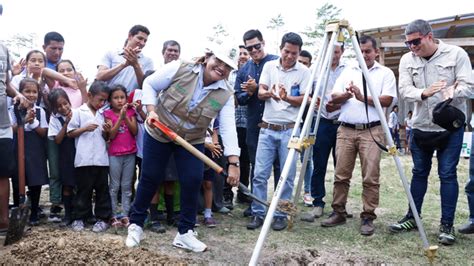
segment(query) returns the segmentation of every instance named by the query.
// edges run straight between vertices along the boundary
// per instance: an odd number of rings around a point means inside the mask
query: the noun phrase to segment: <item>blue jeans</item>
[[[474,134],[473,132],[472,136],[470,154],[469,176],[469,179],[465,187],[465,192],[467,196],[469,209],[470,213],[469,219],[471,223],[474,223],[474,149]]]
[[[329,156],[332,148],[333,152],[334,165],[335,167],[336,160],[334,155],[336,143],[338,124],[334,124],[333,121],[321,117],[320,120],[316,137],[316,141],[313,147],[313,160],[314,168],[311,180],[311,195],[313,198],[313,206],[324,207],[325,203],[323,199],[326,195],[325,184],[325,178]]]
[[[272,166],[276,156],[279,155],[280,169],[283,169],[289,151],[287,146],[291,136],[292,129],[278,131],[261,128],[258,143],[255,161],[255,174],[253,178],[253,191],[256,196],[264,201],[267,201],[267,182],[271,174]],[[296,164],[298,157],[295,153],[287,179],[282,188],[283,190],[281,197],[281,199],[290,200],[291,198],[294,185],[294,180],[296,172]],[[251,207],[253,216],[264,217],[265,215],[265,206],[253,200]],[[275,212],[275,217],[286,217],[286,214],[279,212]]]
[[[142,174],[139,181],[135,199],[131,207],[130,222],[143,227],[147,214],[147,210],[159,184],[163,182],[165,178],[165,170],[172,153],[174,153],[174,160],[180,164],[177,168],[181,190],[180,197],[181,206],[180,217],[178,224],[178,230],[180,234],[187,233],[188,229],[193,229],[196,223],[198,197],[203,177],[204,166],[202,162],[182,147],[173,143],[163,143],[156,140],[145,131],[144,136],[142,168]],[[197,144],[193,146],[202,152],[204,151],[204,144]]]
[[[438,173],[440,180],[441,210],[441,224],[453,225],[454,220],[459,191],[459,187],[457,179],[457,166],[462,146],[464,128],[461,128],[456,131],[451,133],[448,138],[448,142],[445,148],[441,150],[437,150],[438,168]],[[410,189],[418,212],[421,213],[424,196],[427,190],[428,178],[432,164],[432,158],[434,151],[425,151],[418,147],[415,140],[410,143],[414,167],[412,171],[413,175]],[[411,216],[411,210],[408,210],[408,216]]]
[[[247,128],[247,136],[246,141],[248,152],[249,160],[251,165],[250,172],[250,179],[251,189],[253,193],[253,182],[255,167],[255,160],[257,149],[258,141],[258,137],[260,133],[260,129],[253,129]],[[280,164],[278,160],[278,158],[277,157],[273,163],[274,183],[275,190],[281,173]]]

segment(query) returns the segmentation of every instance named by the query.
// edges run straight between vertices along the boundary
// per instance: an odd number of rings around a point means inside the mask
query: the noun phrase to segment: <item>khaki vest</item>
[[[157,104],[155,109],[160,121],[166,125],[184,139],[192,144],[197,144],[204,143],[207,129],[212,121],[218,114],[228,100],[233,94],[233,90],[226,80],[226,88],[221,88],[213,90],[209,90],[209,92],[200,103],[191,110],[187,109],[191,100],[198,82],[199,74],[193,71],[194,63],[187,62],[183,62],[172,80],[170,87],[159,94]],[[170,141],[159,129],[152,129],[145,123],[147,132],[156,139],[161,142],[168,142]],[[186,122],[192,124],[192,128],[184,128],[183,126]]]

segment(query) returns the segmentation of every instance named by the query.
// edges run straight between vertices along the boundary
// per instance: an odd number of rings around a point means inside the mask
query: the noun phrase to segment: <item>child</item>
[[[53,70],[46,68],[46,58],[43,52],[36,50],[31,50],[26,56],[26,68],[24,73],[13,77],[11,85],[15,88],[18,88],[20,81],[26,77],[32,78],[38,82],[40,88],[36,104],[41,107],[45,108],[47,120],[52,110],[50,110],[47,98],[49,92],[49,88],[53,88],[56,81],[66,84],[68,87],[77,88],[77,80],[62,75]],[[58,153],[57,148],[53,141],[48,140],[47,144],[48,156],[49,182],[50,200],[52,204],[50,214],[48,221],[53,222],[61,222],[59,213],[61,212],[61,192],[58,161]],[[41,208],[39,213],[42,213]]]
[[[115,85],[109,92],[109,96],[108,100],[111,108],[104,112],[105,121],[111,128],[108,134],[110,141],[109,147],[110,177],[110,195],[112,203],[112,209],[114,217],[112,219],[112,226],[117,227],[123,225],[128,227],[128,216],[130,208],[132,189],[132,180],[135,167],[135,157],[137,150],[135,137],[137,134],[137,121],[135,117],[135,112],[132,105],[127,103],[127,95],[126,88],[121,85]],[[120,187],[122,196],[121,194],[122,213],[119,212],[118,207],[117,195]]]
[[[66,77],[72,79],[76,79],[79,89],[71,88],[66,84],[57,80],[53,87],[54,88],[60,88],[64,90],[69,97],[72,108],[75,109],[79,107],[87,101],[87,92],[86,88],[87,84],[87,79],[83,78],[82,74],[76,72],[74,64],[69,60],[64,59],[59,61],[56,67],[56,71]]]
[[[40,86],[36,80],[29,78],[24,78],[19,84],[19,91],[31,102],[31,106],[27,110],[24,122],[25,132],[24,136],[25,158],[25,174],[29,192],[29,196],[31,200],[31,212],[29,220],[30,225],[34,226],[39,225],[39,203],[41,191],[41,186],[49,183],[46,162],[46,143],[45,139],[48,129],[48,125],[45,112],[42,108],[35,105],[38,99]],[[10,111],[14,132],[17,130],[17,119],[11,106]]]
[[[65,213],[61,226],[69,226],[72,222],[72,211],[73,189],[75,185],[74,172],[74,168],[75,146],[74,139],[67,136],[67,128],[72,116],[71,104],[68,95],[61,89],[55,89],[47,96],[51,106],[53,115],[50,118],[48,137],[56,143],[59,147],[59,175],[62,182],[62,197],[64,205]]]
[[[73,114],[67,128],[69,137],[75,138],[76,152],[74,163],[77,190],[74,200],[73,222],[72,227],[74,231],[82,231],[84,228],[84,220],[88,218],[92,210],[92,196],[95,191],[95,206],[94,211],[97,221],[94,225],[92,230],[95,232],[102,232],[108,229],[107,221],[111,218],[112,214],[111,202],[108,185],[108,170],[109,162],[107,152],[105,139],[110,128],[109,124],[104,123],[104,119],[101,108],[104,105],[107,98],[109,89],[105,82],[96,80],[92,84],[89,89],[87,102],[77,109],[73,110]]]
[[[47,95],[49,92],[49,88],[53,88],[56,80],[70,87],[77,89],[78,87],[77,82],[75,79],[64,76],[51,69],[47,69],[45,66],[46,62],[46,57],[42,51],[36,50],[31,50],[26,56],[26,70],[22,73],[13,77],[11,83],[14,88],[18,90],[20,81],[26,77],[31,78],[38,82],[40,88],[38,97],[36,105],[43,107],[47,107]]]
[[[204,218],[203,222],[206,227],[210,228],[214,228],[217,224],[215,220],[212,215],[213,195],[213,182],[215,182],[215,173],[212,168],[208,168],[204,170],[203,183],[204,209]],[[221,157],[223,152],[221,147],[219,144],[217,134],[217,129],[214,129],[212,135],[208,132],[206,137],[205,144],[205,153],[208,157],[212,157],[213,159],[217,159]]]
[[[141,103],[142,93],[142,89],[134,89],[130,94],[128,98],[128,103],[134,106],[137,123],[137,132],[136,139],[137,151],[135,159],[136,165],[135,169],[138,168],[138,177],[141,173],[141,160],[143,152],[143,134],[145,129],[143,124],[146,119],[145,107]],[[133,184],[135,184],[137,177],[135,173],[132,183],[132,200],[135,192]],[[145,76],[148,74],[146,72]]]

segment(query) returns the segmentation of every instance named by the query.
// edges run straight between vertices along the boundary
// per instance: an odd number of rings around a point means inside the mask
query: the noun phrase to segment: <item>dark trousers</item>
[[[244,186],[248,187],[249,185],[250,167],[250,163],[246,141],[246,128],[238,127],[237,126],[238,142],[239,146],[241,150],[239,159],[240,163],[240,181]],[[224,187],[224,198],[232,201],[233,197],[232,186],[225,182]],[[240,195],[240,190],[239,193]]]
[[[224,189],[226,185],[228,185],[227,181],[225,180],[223,176],[214,172],[213,174],[214,176],[212,180],[213,202],[212,207],[213,211],[218,211],[222,208],[224,207],[224,200],[225,194]],[[212,160],[222,167],[226,167],[226,158],[223,156],[219,157]],[[223,147],[223,143],[221,137],[222,136],[218,136],[218,140],[221,147]],[[207,150],[205,152],[208,157],[212,159],[212,154]],[[232,193],[232,191],[229,192]]]
[[[77,192],[75,196],[73,205],[74,207],[74,220],[83,220],[87,219],[92,211],[92,198],[95,191],[95,201],[94,214],[96,218],[107,222],[112,216],[112,210],[108,182],[108,174],[109,166],[85,166],[75,168],[75,173],[77,188]]]
[[[441,215],[441,224],[453,225],[458,198],[459,191],[459,187],[457,179],[457,166],[459,161],[459,157],[462,145],[464,129],[460,128],[450,134],[446,147],[441,150],[437,150],[438,169],[438,173],[440,180]],[[430,151],[423,150],[415,143],[417,142],[412,140],[410,149],[412,153],[413,165],[413,175],[410,189],[418,212],[421,213],[424,197],[427,191],[428,179],[431,169],[434,150]],[[410,208],[407,216],[412,216]]]
[[[316,141],[313,147],[313,165],[314,167],[311,179],[311,195],[313,198],[313,206],[318,207],[324,207],[325,205],[324,198],[326,194],[325,185],[325,178],[329,156],[332,151],[334,162],[334,169],[336,163],[335,154],[335,150],[337,135],[337,130],[339,125],[330,120],[321,117],[316,137]]]
[[[31,209],[30,220],[38,220],[39,203],[41,194],[41,185],[37,185],[39,186],[28,186],[28,195],[31,201]]]
[[[147,210],[159,184],[163,182],[165,178],[165,170],[171,155],[173,152],[177,167],[178,175],[181,188],[180,198],[181,206],[180,219],[178,223],[178,230],[180,234],[188,233],[187,231],[194,228],[196,220],[198,197],[203,177],[204,166],[202,162],[182,147],[173,143],[163,143],[156,140],[145,131],[144,137],[142,169],[142,174],[138,184],[137,192],[133,203],[131,207],[130,222],[136,224],[142,228],[147,215]],[[193,146],[202,152],[204,149],[204,144],[197,144]]]

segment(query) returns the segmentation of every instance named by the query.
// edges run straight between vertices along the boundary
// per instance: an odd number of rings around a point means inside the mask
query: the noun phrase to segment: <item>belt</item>
[[[262,122],[257,125],[261,128],[265,128],[277,131],[281,131],[289,129],[294,127],[295,123],[285,124],[284,125],[274,124],[267,123],[262,121]]]
[[[319,118],[326,121],[329,123],[335,124],[336,125],[340,125],[341,123],[341,122],[337,120],[339,119],[328,119],[323,117]]]
[[[341,123],[342,126],[351,128],[357,130],[363,130],[371,128],[377,126],[381,125],[381,122],[379,121],[375,121],[373,122],[372,122],[364,124],[363,123],[357,124],[353,124],[342,122]]]

